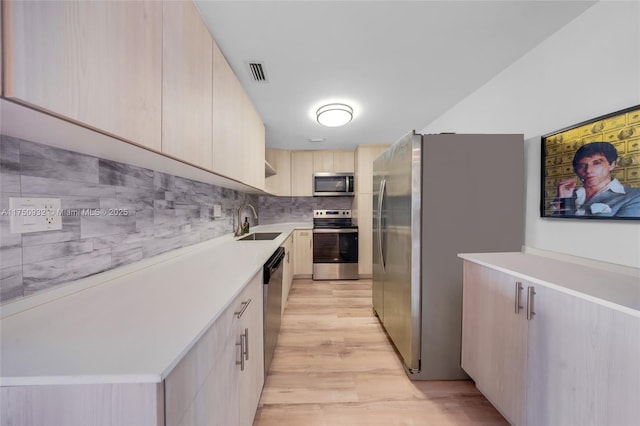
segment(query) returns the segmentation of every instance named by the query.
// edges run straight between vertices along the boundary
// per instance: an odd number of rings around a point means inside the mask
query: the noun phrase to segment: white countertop
[[[541,256],[516,252],[512,253],[487,253],[459,254],[458,256],[466,260],[504,272],[531,282],[547,286],[602,305],[640,317],[640,269],[637,274],[627,275]]]
[[[261,273],[263,264],[295,229],[311,229],[311,224],[299,223],[255,226],[251,232],[283,232],[273,241],[236,241],[231,234],[84,279],[59,289],[57,299],[45,294],[15,304],[19,309],[4,305],[1,323],[0,386],[64,384],[123,383],[160,383],[191,347],[256,273]]]

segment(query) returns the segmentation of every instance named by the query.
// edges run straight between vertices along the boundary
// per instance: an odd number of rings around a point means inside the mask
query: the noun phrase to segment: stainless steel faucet
[[[237,213],[238,225],[236,229],[234,234],[235,236],[239,236],[243,234],[241,219],[240,215],[242,210],[247,207],[250,207],[253,213],[255,219],[257,219],[258,215],[255,208],[249,203],[245,203],[245,204],[238,208]]]

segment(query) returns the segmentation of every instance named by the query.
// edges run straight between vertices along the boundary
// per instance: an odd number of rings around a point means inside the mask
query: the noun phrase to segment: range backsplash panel
[[[259,212],[258,195],[252,195],[147,169],[2,135],[0,141],[0,228],[0,302],[14,300],[65,283],[170,251],[231,233],[236,209],[246,202],[253,204]],[[61,198],[62,230],[16,234],[10,232],[9,197]],[[119,209],[128,211],[128,215],[87,214],[102,209]],[[222,205],[222,217],[213,218],[213,204]]]

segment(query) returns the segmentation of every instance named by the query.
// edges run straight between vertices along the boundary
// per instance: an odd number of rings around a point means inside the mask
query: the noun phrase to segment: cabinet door
[[[235,344],[236,333],[234,328],[233,313],[238,307],[239,303],[234,301],[217,319],[165,379],[165,425],[226,425],[233,421],[237,422],[239,410],[238,405],[238,373],[235,365],[239,350]]]
[[[242,181],[244,177],[242,134],[243,123],[242,116],[244,91],[237,78],[214,40],[213,48],[213,170],[221,175]]]
[[[359,259],[358,270],[360,275],[372,275],[373,240],[372,230],[373,222],[373,193],[358,193],[356,196],[358,228],[358,247]]]
[[[361,145],[357,147],[355,162],[355,171],[356,188],[358,193],[373,193],[373,183],[372,179],[373,173],[373,162],[378,155],[378,148],[375,146],[365,146]]]
[[[291,196],[312,196],[313,194],[312,184],[313,178],[313,153],[310,151],[293,151],[291,154]]]
[[[283,273],[283,284],[282,297],[281,312],[283,315],[286,305],[290,288],[292,283],[293,275],[293,233],[285,241],[283,245],[285,249],[285,255]]]
[[[162,2],[164,10],[163,19],[163,45],[162,152],[210,170],[213,166],[212,151],[212,69],[213,41],[193,2]]]
[[[276,174],[265,179],[265,184],[267,192],[280,196],[291,196],[291,152],[287,150],[269,148],[265,149],[265,158],[276,170]]]
[[[475,381],[478,388],[507,419],[512,424],[522,424],[524,411],[527,328],[526,311],[525,307],[527,283],[501,272],[466,261],[464,267],[462,338],[462,367]],[[520,281],[522,287],[520,309],[516,314],[516,287]]]
[[[305,276],[311,276],[313,272],[313,265],[312,234],[312,230],[296,230],[294,233],[294,249],[295,253],[294,258],[294,276],[304,275]]]
[[[251,300],[250,304],[240,318],[235,318],[239,323],[239,334],[245,333],[247,340],[245,362],[245,369],[239,373],[238,395],[239,405],[238,423],[228,423],[244,426],[252,426],[264,382],[264,351],[263,328],[263,290],[262,273],[257,273],[240,296],[243,301]]]
[[[333,151],[333,172],[354,172],[354,151]]]
[[[334,172],[334,162],[333,151],[327,150],[321,150],[312,152],[313,160],[313,172]]]
[[[162,64],[162,3],[153,1],[118,2],[96,1],[16,1],[3,2],[5,25],[4,56],[5,96],[157,151],[161,150]]]
[[[242,159],[244,167],[244,182],[259,189],[264,189],[265,185],[265,175],[264,171],[265,165],[265,130],[261,118],[247,94],[244,92],[243,117],[243,122],[244,136],[242,140],[244,147],[244,158]]]
[[[640,364],[637,359],[640,352],[640,318],[560,291],[537,285],[535,289],[533,318],[529,322],[527,416],[527,425],[627,425],[638,424],[640,417]]]

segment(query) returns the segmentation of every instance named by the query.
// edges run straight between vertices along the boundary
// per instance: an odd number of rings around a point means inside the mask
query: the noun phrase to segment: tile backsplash
[[[23,297],[54,286],[147,258],[165,252],[231,233],[236,209],[246,202],[253,204],[259,212],[258,195],[252,195],[143,168],[82,154],[3,135],[0,141],[0,270],[0,301],[4,302]],[[63,225],[61,230],[15,234],[10,232],[9,197],[60,198]],[[213,218],[213,204],[221,204],[222,217]],[[111,209],[117,209],[128,214],[118,216],[106,214]]]
[[[288,222],[306,222],[311,223],[313,219],[312,209],[352,209],[354,197],[289,197],[259,196],[260,224],[268,224]]]

